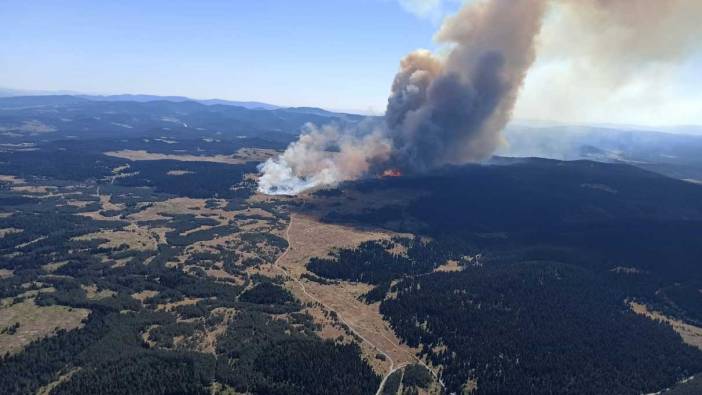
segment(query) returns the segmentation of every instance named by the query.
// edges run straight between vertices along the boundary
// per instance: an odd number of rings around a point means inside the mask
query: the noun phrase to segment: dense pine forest
[[[561,393],[639,394],[673,388],[673,393],[694,393],[698,379],[676,384],[702,371],[702,352],[684,343],[670,325],[632,312],[633,301],[681,322],[698,326],[702,322],[701,271],[702,188],[624,165],[532,160],[444,169],[438,174],[358,181],[298,198],[263,199],[255,195],[255,162],[236,164],[166,160],[133,161],[103,154],[106,150],[135,149],[171,155],[224,155],[250,144],[262,149],[280,148],[281,144],[247,139],[223,141],[220,147],[206,139],[143,139],[56,141],[0,152],[0,308],[14,317],[0,327],[0,341],[15,341],[0,358],[0,393],[32,394],[49,389],[51,394],[91,393],[176,394],[232,393],[271,394],[375,394],[383,377],[371,366],[387,359],[375,350],[368,352],[332,310],[313,317],[310,301],[298,299],[280,271],[266,269],[289,247],[285,234],[292,215],[303,215],[357,231],[400,232],[301,261],[300,282],[329,288],[361,285],[360,306],[375,309],[405,345],[412,346],[445,384],[446,392],[486,394]],[[382,394],[415,393],[439,388],[431,373],[420,365],[408,365],[387,378]],[[332,321],[340,332],[322,338],[321,321]],[[39,328],[26,315],[53,317]],[[41,334],[19,345],[19,339],[34,331]],[[374,196],[367,203],[357,197]]]

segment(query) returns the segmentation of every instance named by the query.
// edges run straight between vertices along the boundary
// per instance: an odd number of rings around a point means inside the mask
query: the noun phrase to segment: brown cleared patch
[[[395,255],[407,257],[407,254],[408,248],[404,245],[400,243],[393,243],[393,244],[392,248],[388,249],[387,250],[388,253]]]
[[[224,308],[220,307],[213,310],[211,314],[220,315],[225,318],[220,323],[213,327],[208,327],[202,332],[198,334],[197,351],[211,354],[215,354],[217,339],[225,333],[229,325],[236,313],[236,310],[232,308]]]
[[[116,204],[112,203],[111,199],[111,195],[105,195],[99,194],[99,187],[98,190],[98,196],[101,207],[98,211],[77,213],[77,215],[83,216],[99,221],[111,221],[120,220],[116,217],[107,217],[102,214],[101,215],[101,211],[120,211],[126,208],[123,204]],[[71,201],[75,203],[77,207],[84,207],[93,202],[86,202],[83,206],[83,203],[76,203],[81,201],[70,200],[65,203],[71,204]]]
[[[193,305],[204,299],[202,298],[186,298],[180,301],[170,303],[166,303],[157,305],[156,310],[163,311],[173,311],[176,307],[188,305]]]
[[[113,264],[112,263],[111,268],[122,268],[124,267],[133,260],[133,257],[125,257],[127,258],[123,258],[115,260]],[[146,260],[143,264],[147,264]],[[147,258],[150,259],[152,258]]]
[[[10,189],[14,192],[20,193],[39,194],[47,194],[52,192],[57,189],[56,187],[46,186],[37,186],[24,185],[20,186],[14,186]]]
[[[362,230],[347,226],[323,223],[316,219],[307,215],[293,214],[294,218],[289,233],[289,242],[292,246],[286,255],[284,260],[279,263],[298,277],[303,273],[307,271],[305,266],[311,257],[325,257],[335,249],[348,248],[353,248],[366,241],[375,240],[388,240],[399,234],[380,230]]]
[[[207,276],[219,281],[225,281],[233,283],[237,285],[243,285],[245,282],[241,277],[233,275],[227,272],[220,268],[214,268],[210,269],[206,269],[205,272]]]
[[[85,291],[87,299],[92,300],[98,300],[108,298],[117,294],[113,291],[108,289],[100,289],[94,284],[89,285],[85,285],[81,284],[81,288]]]
[[[142,251],[152,251],[156,250],[159,243],[155,236],[155,234],[148,229],[131,223],[122,230],[105,230],[76,237],[72,240],[83,240],[106,239],[107,241],[99,245],[104,248],[111,248],[116,249],[126,244],[128,249]]]
[[[14,274],[13,270],[5,269],[0,269],[0,279],[4,279],[12,277]]]
[[[76,200],[72,199],[69,199],[64,202],[68,205],[79,208],[84,208],[88,206],[88,205],[92,203],[91,201]]]
[[[83,320],[87,318],[90,310],[66,307],[57,305],[49,306],[38,306],[34,303],[34,299],[28,299],[19,303],[11,304],[4,300],[3,305],[0,309],[0,328],[4,329],[16,323],[21,324],[14,335],[6,333],[0,334],[0,354],[9,353],[15,353],[31,342],[53,334],[60,329],[70,330],[81,326]]]
[[[398,235],[383,231],[366,231],[333,224],[325,224],[305,215],[293,214],[286,234],[290,247],[276,262],[277,267],[291,279],[286,285],[300,300],[320,305],[321,310],[333,311],[341,324],[348,326],[360,345],[369,363],[379,372],[386,372],[394,366],[417,361],[415,355],[417,351],[401,343],[379,313],[379,303],[369,305],[359,300],[359,296],[369,291],[372,287],[366,284],[343,282],[332,285],[324,285],[301,278],[302,274],[307,272],[305,265],[312,256],[325,256],[334,249],[354,247],[365,241],[391,238]],[[383,354],[390,360],[382,361],[375,357],[379,353]],[[326,333],[333,337],[334,331]]]
[[[125,208],[124,204],[116,204],[112,203],[111,199],[111,195],[100,195],[99,197],[101,205],[103,210],[116,211],[120,211],[125,209]]]
[[[232,155],[210,155],[172,154],[154,153],[143,150],[125,150],[104,152],[105,155],[135,161],[167,160],[171,160],[187,162],[206,162],[230,164],[243,164],[247,162],[258,161],[263,161],[277,154],[277,151],[268,149],[248,148],[242,148]]]
[[[478,383],[477,379],[473,378],[471,378],[463,385],[462,389],[462,393],[466,394],[470,394],[475,392],[478,388]]]
[[[129,215],[127,219],[133,221],[150,221],[168,219],[167,215],[188,214],[192,214],[198,217],[203,217],[207,215],[214,219],[219,219],[225,213],[230,213],[220,209],[209,209],[205,207],[207,203],[207,199],[198,199],[179,197],[162,201],[154,202],[147,205],[140,211]]]
[[[666,316],[661,313],[649,309],[646,305],[632,301],[628,303],[633,312],[643,315],[651,319],[664,322],[671,326],[682,338],[685,343],[702,350],[702,328],[682,322],[682,321]]]
[[[43,265],[42,266],[42,270],[48,273],[52,273],[62,267],[69,263],[70,262],[66,260],[66,261],[55,262]]]
[[[454,260],[448,260],[447,262],[439,266],[434,269],[435,272],[457,272],[462,270],[462,267],[460,266],[458,261]]]
[[[159,291],[153,290],[144,290],[139,292],[131,294],[131,297],[143,303],[144,303],[144,301],[159,294]]]

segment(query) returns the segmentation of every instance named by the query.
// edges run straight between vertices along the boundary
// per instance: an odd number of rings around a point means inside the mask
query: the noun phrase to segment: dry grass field
[[[702,350],[702,328],[692,325],[683,322],[666,316],[658,312],[649,309],[646,305],[631,301],[629,304],[630,308],[636,313],[647,317],[651,319],[664,322],[668,324],[680,335],[684,342],[701,350]]]
[[[51,335],[60,329],[68,330],[79,327],[90,311],[85,309],[71,308],[57,305],[51,306],[37,306],[31,297],[19,303],[13,303],[8,300],[3,300],[0,309],[0,331],[19,322],[19,326],[14,334],[6,333],[0,333],[0,354],[17,352],[32,341]]]
[[[324,257],[335,249],[354,247],[365,241],[374,240],[389,239],[398,234],[383,231],[359,230],[351,227],[322,223],[312,217],[293,213],[287,235],[290,246],[286,254],[280,258],[276,264],[293,279],[286,284],[301,301],[317,304],[318,311],[310,313],[323,324],[321,335],[332,338],[340,333],[338,326],[331,325],[327,316],[333,311],[341,324],[349,326],[358,337],[366,358],[378,372],[385,373],[391,366],[390,361],[383,361],[377,358],[377,354],[384,354],[390,357],[395,366],[416,361],[415,350],[401,343],[379,313],[378,303],[369,305],[359,300],[359,296],[369,291],[371,287],[366,284],[343,282],[336,284],[325,285],[302,278],[302,274],[307,273],[306,264],[310,257]]]
[[[277,151],[270,149],[248,148],[243,148],[231,155],[203,155],[181,154],[170,154],[154,153],[143,150],[131,150],[109,151],[104,153],[105,155],[135,161],[164,160],[171,160],[189,162],[205,162],[229,164],[243,164],[247,162],[261,162],[277,154]]]

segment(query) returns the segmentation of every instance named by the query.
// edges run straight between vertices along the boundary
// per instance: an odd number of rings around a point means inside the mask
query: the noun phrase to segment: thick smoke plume
[[[321,185],[332,185],[342,181],[355,179],[371,172],[381,173],[388,168],[398,168],[403,172],[424,171],[446,164],[457,164],[484,159],[495,150],[499,142],[499,132],[508,122],[519,89],[534,58],[534,43],[545,8],[545,0],[485,0],[468,5],[444,23],[437,35],[437,40],[453,47],[445,59],[439,59],[427,51],[415,51],[401,61],[401,68],[394,81],[385,117],[385,124],[370,131],[341,131],[332,126],[318,128],[311,126],[277,158],[268,160],[260,168],[259,191],[270,194],[296,194],[306,189]]]
[[[259,182],[259,191],[270,194],[296,194],[309,188],[355,179],[370,174],[380,174],[389,169],[398,169],[401,173],[427,171],[443,165],[480,161],[490,156],[501,144],[501,132],[509,121],[526,74],[535,59],[537,41],[548,6],[557,11],[548,17],[576,21],[573,28],[591,36],[582,47],[583,53],[594,54],[600,52],[603,58],[624,57],[635,62],[643,58],[664,59],[677,56],[682,47],[697,43],[685,35],[686,30],[691,18],[686,12],[702,8],[700,0],[476,0],[467,4],[454,16],[447,18],[436,35],[436,40],[451,50],[442,58],[423,50],[411,53],[401,61],[400,69],[393,82],[383,125],[349,131],[327,126],[320,128],[309,126],[302,136],[277,158],[269,160],[261,166],[262,175]],[[679,45],[671,47],[664,42],[671,39]]]

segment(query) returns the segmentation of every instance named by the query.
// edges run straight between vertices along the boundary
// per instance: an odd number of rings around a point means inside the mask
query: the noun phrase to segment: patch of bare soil
[[[42,266],[42,270],[48,273],[51,273],[66,265],[66,264],[70,262],[66,260],[65,261],[55,262],[49,263]]]
[[[231,308],[217,308],[212,311],[212,314],[222,315],[224,318],[221,322],[213,327],[208,327],[202,332],[198,334],[197,351],[205,353],[215,354],[217,339],[225,333],[229,324],[236,313],[236,310]]]
[[[664,322],[671,326],[682,338],[685,343],[702,350],[702,328],[688,324],[682,321],[666,316],[661,313],[649,309],[646,305],[632,301],[630,301],[629,304],[630,308],[636,313],[647,317],[651,319]]]
[[[143,303],[146,300],[159,294],[159,291],[153,290],[144,290],[139,292],[138,292],[131,295],[131,297]]]
[[[120,211],[125,209],[125,206],[122,204],[116,204],[111,201],[111,195],[105,195],[99,194],[99,199],[101,207],[99,211],[85,212],[78,213],[78,215],[84,216],[95,220],[102,221],[113,221],[118,220],[117,217],[108,217],[103,215],[100,211]],[[90,204],[90,202],[79,201],[75,200],[67,200],[66,204],[82,208]]]
[[[99,196],[101,205],[103,210],[116,211],[124,210],[125,208],[126,207],[122,204],[116,204],[112,203],[111,199],[111,195],[101,195]]]
[[[198,199],[179,197],[162,201],[154,202],[147,205],[140,211],[129,215],[127,219],[133,221],[152,221],[156,220],[167,219],[167,215],[188,214],[192,214],[198,217],[202,218],[206,216],[218,220],[223,223],[227,222],[225,216],[234,216],[231,213],[220,208],[206,208],[207,203],[207,199]]]
[[[14,192],[20,193],[37,194],[46,194],[51,193],[58,188],[50,186],[26,185],[22,185],[20,186],[14,186],[10,189]]]
[[[439,266],[434,269],[435,272],[457,272],[462,270],[462,267],[460,266],[458,261],[452,260],[448,260],[447,262],[442,265]]]
[[[81,287],[86,293],[86,298],[90,300],[98,300],[108,298],[113,296],[116,294],[114,291],[107,289],[99,289],[95,284],[87,285],[82,285],[81,283]]]
[[[163,311],[173,311],[176,307],[188,305],[193,305],[204,299],[200,298],[186,298],[178,302],[166,303],[157,305],[156,310]]]

